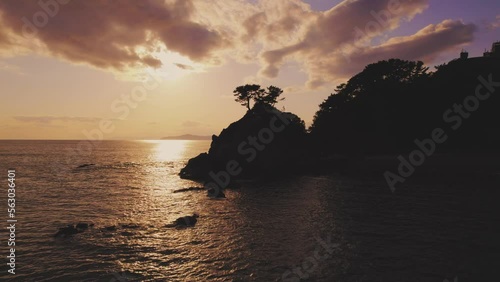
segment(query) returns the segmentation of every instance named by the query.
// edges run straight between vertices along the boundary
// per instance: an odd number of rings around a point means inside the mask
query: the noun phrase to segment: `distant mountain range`
[[[170,136],[161,138],[161,140],[210,140],[213,138],[210,136],[202,136],[187,134],[183,135],[177,136]]]

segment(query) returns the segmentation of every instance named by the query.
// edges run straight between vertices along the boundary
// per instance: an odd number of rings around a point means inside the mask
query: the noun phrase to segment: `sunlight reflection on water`
[[[118,273],[124,273],[132,281],[279,281],[283,273],[295,267],[313,254],[318,245],[316,239],[331,236],[333,242],[340,244],[340,248],[311,273],[311,281],[368,281],[367,276],[382,281],[442,281],[447,269],[456,275],[457,269],[451,269],[450,262],[461,260],[467,266],[483,273],[494,268],[482,261],[473,260],[489,249],[500,249],[497,237],[485,237],[484,230],[498,235],[498,213],[491,210],[496,197],[482,197],[481,193],[472,195],[438,187],[414,185],[396,195],[389,194],[384,182],[352,179],[335,175],[311,176],[295,176],[274,181],[243,181],[239,189],[227,191],[225,200],[209,200],[204,192],[171,193],[176,189],[201,185],[195,182],[180,179],[178,173],[188,159],[208,149],[210,141],[106,141],[99,144],[90,159],[78,159],[59,174],[53,174],[50,168],[53,163],[66,163],[60,152],[74,147],[77,141],[43,141],[3,142],[1,152],[16,153],[7,157],[6,165],[18,168],[20,237],[19,254],[22,264],[18,278],[23,281],[110,281]],[[81,221],[95,223],[94,229],[63,240],[54,240],[53,235],[60,226]],[[195,212],[200,215],[196,227],[180,230],[165,228],[166,223]],[[456,247],[471,257],[454,256]],[[117,231],[102,231],[103,226],[117,226]],[[84,169],[76,169],[81,163],[95,163]],[[474,238],[481,238],[481,246],[475,245]],[[498,256],[490,255],[491,262],[499,261]],[[0,273],[0,279],[8,278],[5,273]],[[413,280],[408,274],[415,273]],[[53,184],[60,181],[62,186]]]
[[[144,140],[143,142],[154,144],[153,150],[154,154],[155,160],[159,162],[176,161],[180,160],[186,155],[186,151],[190,145],[193,145],[193,141],[189,140]]]

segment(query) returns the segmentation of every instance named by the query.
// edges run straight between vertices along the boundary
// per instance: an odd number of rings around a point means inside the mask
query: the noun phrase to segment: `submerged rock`
[[[56,237],[66,237],[74,235],[83,232],[89,228],[95,226],[93,225],[95,224],[91,223],[80,222],[76,224],[76,227],[74,224],[70,224],[65,227],[59,228],[59,231],[53,236]]]
[[[196,214],[191,215],[193,216],[187,216],[181,217],[177,219],[172,223],[170,224],[168,224],[164,227],[172,227],[181,228],[190,227],[194,227],[197,222],[197,218],[200,217]]]
[[[59,228],[59,231],[53,236],[56,237],[64,237],[73,235],[79,233],[78,229],[76,229],[73,225],[69,225],[66,227]]]
[[[184,188],[172,191],[174,192],[172,193],[177,193],[193,191],[201,191],[206,189],[203,187],[187,187],[189,188]]]
[[[53,236],[56,237],[66,237],[70,236],[83,232],[83,230],[77,228],[73,225],[68,225],[68,226],[60,228],[59,227],[59,231]]]
[[[81,222],[77,224],[76,227],[78,229],[85,230],[89,228],[89,227],[93,227],[94,225],[93,223],[89,223],[91,224],[87,223]]]
[[[207,190],[207,196],[211,198],[222,199],[227,197],[221,189],[217,189],[211,188]]]

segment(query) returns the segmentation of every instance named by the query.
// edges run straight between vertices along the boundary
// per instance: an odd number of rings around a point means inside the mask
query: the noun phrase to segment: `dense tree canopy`
[[[395,59],[368,65],[363,71],[350,79],[347,83],[339,85],[333,94],[322,103],[319,110],[316,114],[310,130],[317,137],[322,139],[322,143],[333,144],[346,150],[355,150],[370,151],[390,147],[394,148],[404,137],[400,135],[395,137],[394,131],[402,127],[414,126],[410,111],[404,110],[412,108],[411,101],[414,93],[422,91],[422,86],[431,78],[427,68],[420,62],[414,62]],[[405,119],[406,124],[398,124]]]
[[[464,101],[471,101],[479,83],[478,76],[486,78],[490,75],[500,77],[500,65],[497,60],[478,59],[456,60],[438,67],[436,72],[430,73],[423,63],[393,59],[369,65],[360,73],[351,78],[347,83],[339,85],[335,90],[320,106],[314,118],[310,131],[318,147],[326,151],[341,153],[350,152],[378,153],[385,152],[400,152],[412,147],[414,139],[428,137],[433,129],[441,127],[448,128],[453,125],[471,124],[461,128],[456,139],[448,142],[443,147],[450,149],[467,148],[471,150],[483,148],[489,143],[497,142],[500,136],[491,134],[493,128],[497,128],[498,112],[493,104],[498,103],[498,99],[492,95],[488,102],[482,104],[482,111],[475,113],[475,117],[469,121],[469,115],[456,113]],[[474,149],[471,144],[479,144]]]

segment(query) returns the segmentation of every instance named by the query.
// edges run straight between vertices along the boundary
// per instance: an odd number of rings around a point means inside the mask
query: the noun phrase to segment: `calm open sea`
[[[0,221],[7,228],[7,168],[16,169],[16,275],[7,274],[8,231],[2,227],[0,234],[0,280],[31,281],[283,281],[343,281],[454,281],[500,281],[500,208],[498,186],[476,187],[472,185],[406,184],[393,195],[382,178],[359,179],[336,175],[306,175],[268,182],[245,181],[236,189],[227,191],[227,200],[211,200],[202,192],[172,193],[177,189],[199,185],[194,182],[180,179],[177,174],[188,159],[208,149],[209,141],[106,141],[95,143],[93,149],[81,147],[88,155],[74,153],[80,141],[0,141]],[[52,237],[59,227],[78,222],[91,222],[96,225],[86,232],[64,239]],[[198,224],[193,228],[177,230],[163,226],[179,217],[199,213]],[[102,227],[117,225],[117,231],[101,232]],[[96,165],[79,168],[83,163]]]

